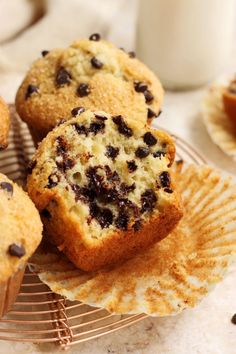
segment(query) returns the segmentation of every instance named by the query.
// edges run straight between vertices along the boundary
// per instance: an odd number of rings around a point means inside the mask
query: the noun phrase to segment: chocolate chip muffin
[[[111,114],[120,114],[127,118],[133,117],[144,124],[158,115],[163,98],[163,90],[161,84],[154,74],[142,63],[131,54],[126,53],[112,44],[100,38],[99,34],[94,34],[88,39],[81,39],[65,49],[58,49],[42,53],[43,57],[33,63],[16,95],[16,109],[20,116],[29,126],[35,141],[41,140],[62,119],[69,119],[73,114],[74,110],[80,107],[92,110],[103,110]]]
[[[49,239],[59,247],[76,266],[86,271],[92,271],[131,257],[135,254],[167,236],[170,231],[176,226],[182,215],[182,210],[178,195],[174,189],[170,174],[170,167],[175,157],[175,147],[173,141],[166,133],[141,126],[132,120],[126,120],[120,115],[112,116],[101,111],[80,113],[74,118],[62,124],[49,133],[40,145],[30,165],[27,185],[29,194],[39,210]]]
[[[25,266],[28,259],[36,249],[41,240],[42,234],[42,225],[39,214],[33,203],[27,195],[21,188],[11,181],[5,176],[0,173],[0,256],[0,318],[9,310],[17,295],[24,272]]]
[[[0,150],[6,148],[8,144],[7,141],[8,134],[9,130],[10,122],[10,117],[8,108],[6,104],[0,96]]]

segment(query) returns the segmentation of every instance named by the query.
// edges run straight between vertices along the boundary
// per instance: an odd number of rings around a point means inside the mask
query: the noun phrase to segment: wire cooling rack
[[[0,340],[41,343],[54,343],[65,349],[80,343],[108,334],[137,322],[147,317],[149,317],[145,314],[131,315],[125,315],[119,316],[111,314],[104,309],[91,307],[85,304],[78,302],[71,302],[60,296],[55,294],[45,285],[40,280],[36,274],[27,266],[19,294],[12,309],[4,318],[0,320]],[[24,185],[26,174],[26,168],[35,149],[30,134],[26,125],[19,120],[15,113],[13,104],[10,106],[12,121],[12,127],[9,138],[9,146],[7,150],[0,152],[0,171],[18,183]],[[185,161],[197,164],[201,164],[207,161],[188,144],[182,139],[172,134],[176,142],[177,150],[177,159],[181,159]]]

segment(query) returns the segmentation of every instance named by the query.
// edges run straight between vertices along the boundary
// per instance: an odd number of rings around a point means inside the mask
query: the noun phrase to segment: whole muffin
[[[101,111],[93,112],[87,111],[62,124],[47,135],[40,145],[31,163],[32,172],[27,181],[28,192],[41,214],[48,235],[48,239],[58,246],[78,268],[88,271],[96,270],[104,266],[127,259],[156,242],[164,238],[175,227],[182,216],[182,210],[178,194],[174,189],[170,174],[170,167],[175,157],[175,146],[170,136],[163,132],[144,127],[130,119],[126,121],[121,115],[113,116]]]
[[[39,244],[42,237],[42,225],[39,214],[33,203],[25,192],[17,185],[11,181],[5,176],[0,173],[0,259],[0,318],[8,311],[14,302],[20,287],[26,263],[28,259],[33,253]]]
[[[142,63],[132,55],[124,52],[105,40],[101,40],[99,34],[94,34],[88,39],[81,39],[65,49],[56,49],[49,52],[43,51],[43,57],[33,63],[16,95],[16,109],[20,116],[29,126],[35,141],[41,140],[62,119],[69,119],[79,107],[92,110],[103,110],[111,114],[120,114],[126,117],[133,117],[143,125],[159,114],[160,108],[163,98],[163,90],[160,82],[152,72]]]
[[[10,121],[10,116],[9,111],[7,105],[0,96],[0,150],[6,148],[8,144],[7,140],[9,131]]]

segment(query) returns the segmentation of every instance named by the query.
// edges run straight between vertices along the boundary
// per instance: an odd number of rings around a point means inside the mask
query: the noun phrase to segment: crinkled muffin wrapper
[[[20,289],[25,270],[25,266],[22,266],[24,267],[19,269],[11,276],[10,276],[8,280],[1,283],[0,284],[0,318],[2,318],[12,307],[15,301]]]

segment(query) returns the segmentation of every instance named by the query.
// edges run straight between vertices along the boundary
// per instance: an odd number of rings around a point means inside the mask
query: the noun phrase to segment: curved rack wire
[[[0,320],[0,340],[42,343],[54,343],[65,349],[80,343],[109,334],[117,330],[129,326],[149,316],[145,314],[116,316],[111,314],[104,309],[91,307],[85,304],[78,302],[71,302],[62,297],[51,292],[49,288],[41,282],[36,274],[28,267],[24,276],[20,292],[12,309],[4,318]],[[19,183],[24,186],[26,174],[26,167],[34,151],[34,146],[29,132],[27,126],[18,119],[15,113],[13,104],[11,105],[12,127],[9,139],[9,146],[7,150],[0,153],[0,171]],[[206,163],[205,159],[187,143],[180,137],[172,135],[176,142],[177,150],[177,159],[198,164]]]

